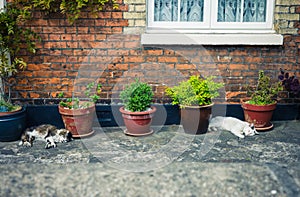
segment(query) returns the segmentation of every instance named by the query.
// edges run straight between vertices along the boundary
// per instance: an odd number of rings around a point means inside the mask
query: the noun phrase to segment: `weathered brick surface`
[[[38,49],[36,55],[29,55],[23,51],[19,54],[29,63],[26,71],[19,73],[16,79],[17,84],[13,91],[13,97],[24,102],[35,103],[39,98],[45,103],[52,102],[62,90],[66,96],[72,96],[72,92],[80,92],[85,83],[95,81],[103,83],[103,90],[101,94],[104,102],[110,102],[110,98],[117,98],[120,91],[136,77],[151,84],[155,93],[155,102],[170,102],[164,93],[165,87],[177,84],[182,80],[194,74],[205,76],[214,75],[226,82],[225,91],[221,94],[226,96],[226,102],[239,102],[241,98],[245,97],[245,85],[254,84],[258,76],[258,70],[265,70],[276,82],[280,67],[291,72],[297,71],[298,78],[300,71],[300,32],[299,28],[300,4],[296,1],[276,1],[275,16],[274,24],[277,32],[284,34],[284,46],[278,46],[188,46],[143,47],[140,42],[140,34],[145,28],[145,0],[134,1],[124,0],[119,10],[100,12],[98,19],[90,18],[88,13],[84,14],[75,25],[69,25],[66,20],[59,15],[53,15],[45,16],[40,13],[35,13],[35,19],[30,22],[32,29],[40,34],[43,41],[38,44]],[[282,92],[280,102],[294,102],[286,92]]]

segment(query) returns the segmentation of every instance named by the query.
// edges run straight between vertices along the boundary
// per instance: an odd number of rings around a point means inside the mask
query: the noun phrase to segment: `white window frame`
[[[272,30],[273,22],[273,16],[275,4],[275,0],[266,0],[267,3],[266,8],[267,8],[266,15],[266,22],[217,22],[217,20],[218,0],[212,0],[212,5],[211,3],[212,10],[217,10],[210,16],[212,17],[211,24],[211,28],[214,29],[240,30],[263,30],[268,31]],[[243,5],[242,8],[241,12],[242,14],[243,12]],[[242,0],[242,5],[244,2],[244,0]],[[243,17],[241,13],[241,17],[242,18]]]
[[[210,10],[209,0],[204,0],[203,17],[203,22],[174,22],[176,21],[168,22],[154,21],[154,6],[150,6],[155,4],[154,3],[155,0],[148,0],[148,6],[147,4],[148,10],[148,28],[159,28],[170,29],[174,29],[174,27],[180,27],[176,29],[199,29],[199,25],[202,28],[209,28],[210,24],[209,23],[209,18],[206,16],[210,16]],[[180,5],[180,2],[185,0],[178,0],[178,5]],[[180,20],[179,14],[179,10],[178,13],[178,20]]]
[[[204,0],[204,11],[203,22],[164,22],[154,21],[154,0],[147,0],[147,25],[145,34],[142,34],[141,41],[143,45],[203,45],[201,44],[210,45],[283,45],[283,35],[277,34],[273,28],[273,24],[275,0],[267,0],[266,22],[232,22],[228,23],[224,22],[217,22],[218,0]],[[214,12],[211,10],[217,10]]]

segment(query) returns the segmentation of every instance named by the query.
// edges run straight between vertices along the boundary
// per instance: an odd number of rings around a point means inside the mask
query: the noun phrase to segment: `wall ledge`
[[[158,33],[146,33],[141,35],[141,41],[142,45],[283,45],[283,37],[281,34],[271,33],[248,34],[244,33],[235,34],[233,33],[226,33],[204,34],[188,34],[180,33],[176,34]]]

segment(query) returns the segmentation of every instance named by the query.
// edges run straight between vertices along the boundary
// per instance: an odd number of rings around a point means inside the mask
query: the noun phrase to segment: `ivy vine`
[[[63,14],[67,17],[69,23],[72,24],[78,19],[83,11],[87,11],[91,12],[96,18],[98,11],[102,11],[107,6],[111,7],[116,10],[119,6],[116,1],[117,0],[15,0],[14,2],[20,6],[23,10],[27,11],[25,17],[31,14],[34,10],[39,10],[43,11],[47,13],[52,13],[59,12]]]

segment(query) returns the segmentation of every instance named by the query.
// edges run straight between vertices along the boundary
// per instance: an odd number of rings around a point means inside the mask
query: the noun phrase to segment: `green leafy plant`
[[[136,81],[126,86],[126,88],[120,93],[120,97],[124,104],[125,109],[134,112],[139,112],[147,110],[150,106],[154,95],[151,86],[146,83],[140,82],[137,78]]]
[[[215,82],[212,80],[216,77],[212,76],[205,79],[201,78],[198,76],[191,76],[187,81],[183,81],[177,86],[171,87],[173,88],[168,87],[166,90],[166,94],[172,98],[172,104],[175,105],[179,104],[181,106],[179,107],[190,106],[197,106],[208,105],[212,103],[211,99],[215,98],[220,95],[219,94],[218,90],[224,86],[224,84],[222,83]]]
[[[0,112],[9,112],[14,111],[20,109],[22,108],[18,105],[15,105],[9,102],[3,101],[5,100],[0,100]]]
[[[73,24],[80,16],[83,11],[88,11],[97,16],[96,13],[103,10],[105,6],[107,6],[111,5],[113,9],[117,9],[118,5],[115,0],[15,0],[18,4],[24,8],[27,12],[25,16],[29,13],[31,13],[35,10],[41,10],[47,12],[45,13],[58,12],[65,14],[70,24]]]
[[[34,53],[36,52],[35,48],[36,40],[40,40],[37,34],[21,25],[20,24],[26,19],[20,16],[26,15],[24,10],[18,8],[14,3],[10,3],[2,10],[0,10],[0,102],[0,106],[5,106],[2,108],[10,111],[16,109],[13,107],[7,107],[8,104],[11,103],[11,88],[13,85],[10,79],[17,73],[27,67],[27,63],[23,59],[16,56],[20,49],[25,46],[29,52]]]
[[[283,90],[283,88],[280,82],[274,83],[271,82],[271,78],[270,77],[265,75],[264,72],[265,71],[260,70],[259,73],[259,77],[256,86],[251,88],[249,87],[248,86],[247,95],[251,97],[249,101],[246,101],[250,104],[259,105],[264,105],[271,104],[275,103],[275,102],[274,98],[277,96],[278,92]]]
[[[102,85],[101,84],[97,84],[93,82],[91,83],[90,83],[86,86],[85,95],[87,98],[88,99],[84,101],[80,101],[80,99],[76,97],[77,98],[68,98],[64,100],[60,101],[59,105],[66,108],[73,109],[82,109],[87,108],[90,106],[91,102],[96,103],[99,98],[100,100],[100,96],[99,95],[101,92]],[[64,97],[64,93],[62,91],[58,96],[59,98],[63,98]],[[93,90],[97,90],[96,91],[93,95],[92,92]]]
[[[278,78],[280,81],[285,90],[287,90],[292,96],[296,97],[300,97],[300,84],[299,80],[296,75],[296,71],[293,76],[288,72],[284,71],[281,67],[280,69],[280,73],[278,77]]]

